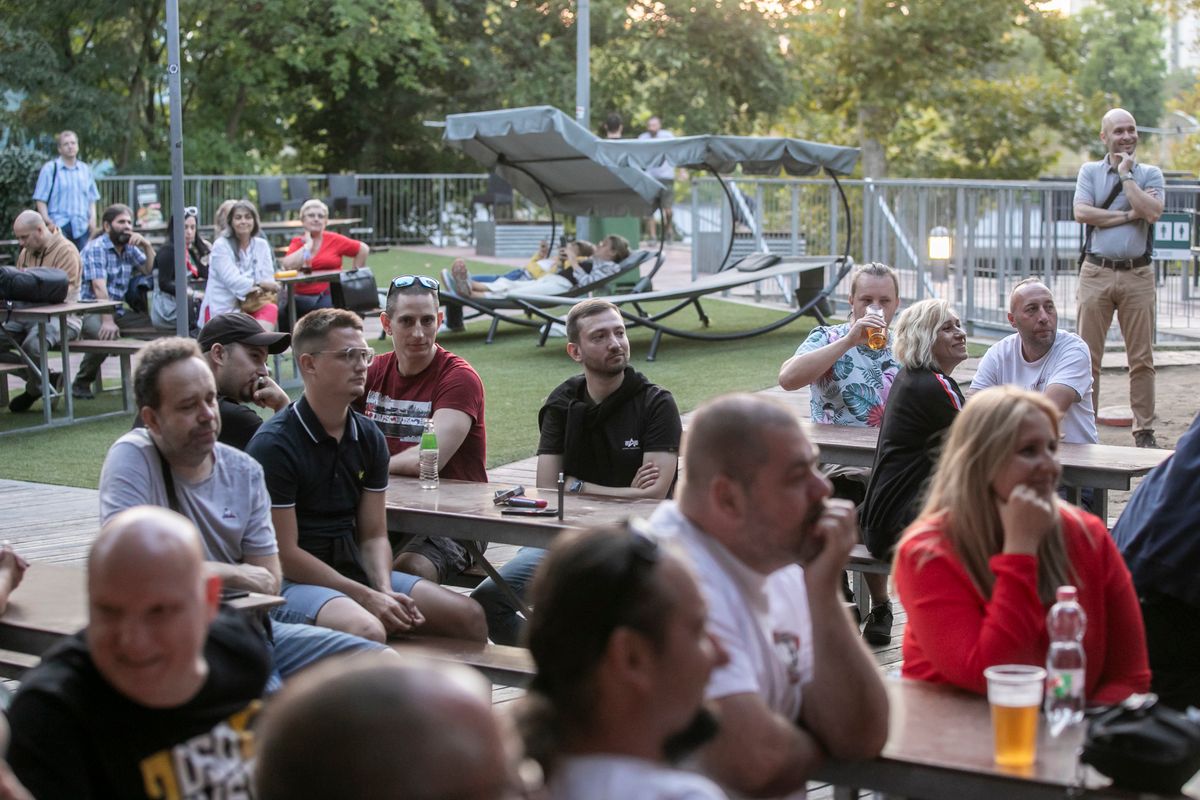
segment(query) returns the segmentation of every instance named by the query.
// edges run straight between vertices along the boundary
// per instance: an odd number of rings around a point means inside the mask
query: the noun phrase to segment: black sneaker
[[[1159,448],[1153,429],[1144,429],[1133,432],[1133,437],[1135,441],[1135,446],[1141,448]]]
[[[880,646],[889,645],[892,638],[891,634],[893,623],[893,613],[889,602],[874,606],[867,617],[862,633],[863,638],[870,644]]]
[[[23,413],[29,410],[37,398],[36,396],[31,394],[27,391],[23,392],[11,398],[8,407],[11,413]]]
[[[71,389],[73,397],[76,399],[90,400],[95,399],[95,395],[91,390],[89,386],[84,385],[77,382],[73,382]]]

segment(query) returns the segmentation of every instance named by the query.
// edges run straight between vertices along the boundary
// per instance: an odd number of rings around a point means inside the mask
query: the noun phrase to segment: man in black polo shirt
[[[630,349],[623,320],[615,304],[593,298],[575,305],[567,317],[567,352],[584,370],[554,389],[539,413],[540,440],[538,450],[537,487],[555,489],[560,472],[563,476],[568,493],[612,497],[661,499],[667,497],[675,480],[682,429],[678,409],[670,392],[653,384],[629,365]],[[498,644],[517,644],[523,622],[512,602],[490,578],[481,583],[472,595],[485,608],[490,638]],[[521,597],[546,551],[525,547],[499,573]]]
[[[364,392],[367,369],[375,354],[364,339],[362,324],[356,314],[340,309],[317,309],[301,319],[293,330],[293,349],[305,386],[303,397],[262,425],[246,450],[263,465],[284,577],[282,592],[288,604],[272,613],[281,621],[314,623],[382,642],[390,635],[411,631],[483,641],[487,635],[481,608],[469,599],[412,575],[392,571],[392,554],[385,527],[389,456],[385,437],[371,420],[352,410],[349,405]]]
[[[284,352],[290,346],[291,334],[265,331],[254,318],[240,312],[230,312],[213,317],[200,332],[198,342],[216,381],[221,422],[220,442],[243,451],[264,420],[245,403],[251,403],[278,413],[290,403],[290,398],[270,376],[266,366],[268,356]]]

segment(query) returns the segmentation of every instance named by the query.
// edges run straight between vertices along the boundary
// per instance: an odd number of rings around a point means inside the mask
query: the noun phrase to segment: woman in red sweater
[[[1075,584],[1088,621],[1083,645],[1087,656],[1085,693],[1089,704],[1109,704],[1149,689],[1150,677],[1143,625],[1130,574],[1101,520],[1056,498],[1061,469],[1056,455],[1059,438],[1057,408],[1042,395],[1003,385],[975,394],[953,423],[922,513],[901,538],[894,565],[895,584],[908,616],[903,645],[903,676],[953,685],[982,694],[987,690],[982,670],[995,664],[1044,664],[1049,642],[1044,621],[1058,585]]]
[[[324,202],[316,198],[305,201],[300,210],[300,218],[305,231],[303,236],[294,237],[289,244],[288,253],[280,261],[281,268],[302,271],[342,270],[344,257],[353,258],[353,268],[358,269],[366,264],[369,248],[366,243],[326,230],[329,214],[328,208]],[[330,284],[326,282],[305,282],[295,284],[290,288],[295,292],[297,319],[313,309],[332,306]]]

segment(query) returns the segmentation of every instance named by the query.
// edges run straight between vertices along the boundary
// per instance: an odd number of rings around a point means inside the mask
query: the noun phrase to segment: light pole
[[[576,101],[575,118],[579,124],[590,131],[590,0],[577,0],[577,14],[576,18],[577,34],[576,79]],[[576,221],[576,238],[589,238],[588,220],[587,216],[577,216]]]

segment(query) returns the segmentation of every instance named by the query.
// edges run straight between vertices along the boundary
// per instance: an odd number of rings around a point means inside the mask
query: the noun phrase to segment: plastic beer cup
[[[1042,701],[1046,674],[1044,668],[1028,665],[999,665],[985,669],[994,735],[994,758],[997,765],[1008,767],[1029,767],[1035,762],[1039,707]]]
[[[873,350],[879,350],[884,348],[887,343],[887,333],[885,327],[868,327],[868,347]],[[883,309],[876,305],[872,305],[867,308],[868,313],[876,314],[883,317]]]

